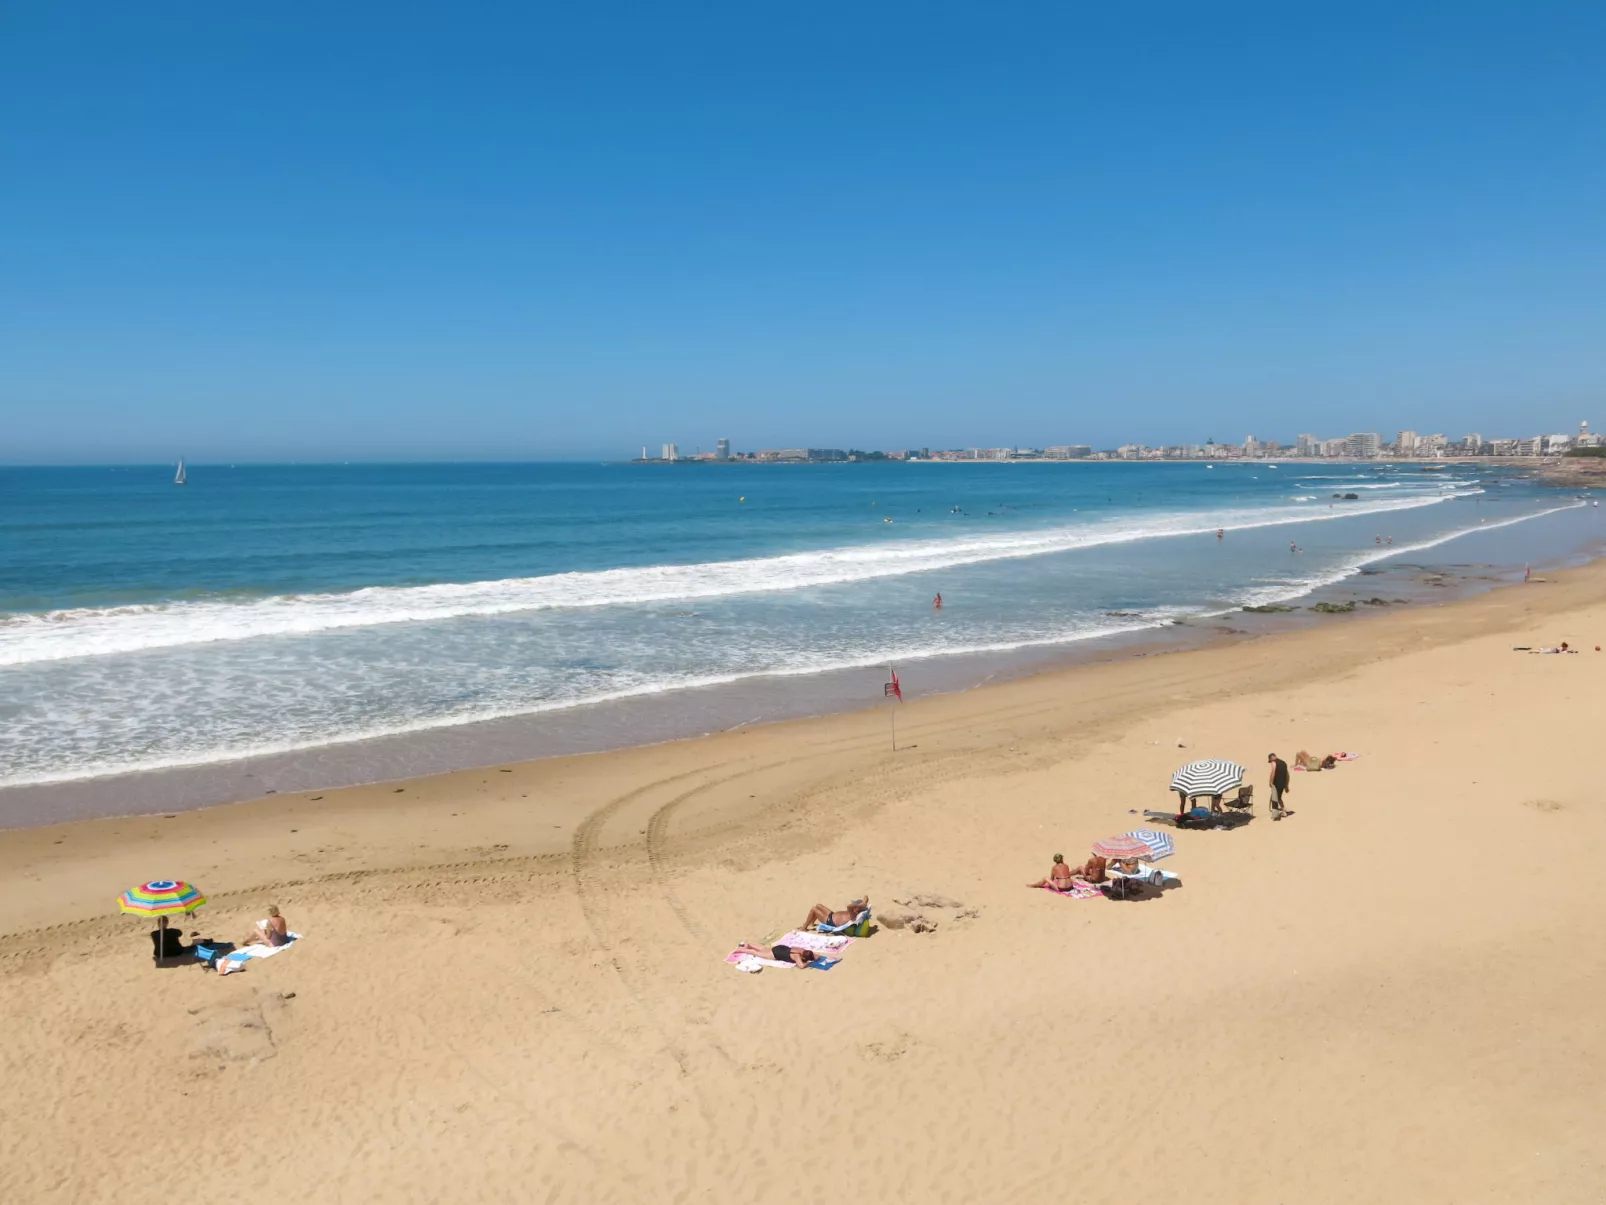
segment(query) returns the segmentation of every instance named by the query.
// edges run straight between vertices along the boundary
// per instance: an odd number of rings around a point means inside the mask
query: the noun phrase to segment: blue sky
[[[1606,5],[1330,5],[568,4],[60,4],[23,0],[0,11],[0,461],[628,455],[644,444],[932,446],[1263,438],[1369,429],[1532,434],[1606,416]]]

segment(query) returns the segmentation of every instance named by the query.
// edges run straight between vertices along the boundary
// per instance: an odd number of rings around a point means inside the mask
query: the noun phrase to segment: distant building
[[[1477,455],[1482,453],[1485,441],[1481,433],[1469,433],[1463,438],[1462,447],[1468,454]]]
[[[672,462],[680,459],[678,444],[671,442],[662,445],[662,454],[661,459]]]
[[[1349,455],[1358,458],[1375,458],[1380,454],[1382,446],[1382,438],[1378,433],[1373,432],[1353,433],[1347,439]]]
[[[1415,454],[1418,439],[1417,432],[1410,430],[1402,430],[1397,433],[1396,447],[1398,454],[1404,456],[1410,456]]]
[[[714,459],[718,461],[725,461],[730,459],[730,443],[729,439],[719,439],[717,441]]]
[[[1091,455],[1092,451],[1091,447],[1087,445],[1060,445],[1044,448],[1044,458],[1053,459],[1078,459],[1085,458]]]
[[[810,458],[808,449],[796,448],[792,449],[783,449],[777,453],[775,459],[782,461],[806,461]]]
[[[830,462],[845,461],[848,455],[843,449],[820,448],[808,448],[806,452],[806,460],[813,462]]]
[[[1252,435],[1247,435],[1243,445],[1243,455],[1247,458],[1251,458],[1257,456],[1260,451],[1260,445],[1258,440]]]

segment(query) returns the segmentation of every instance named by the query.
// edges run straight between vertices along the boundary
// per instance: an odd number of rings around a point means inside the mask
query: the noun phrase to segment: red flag
[[[884,697],[894,697],[903,702],[899,680],[895,670],[889,667],[891,674],[891,680],[884,685]]]

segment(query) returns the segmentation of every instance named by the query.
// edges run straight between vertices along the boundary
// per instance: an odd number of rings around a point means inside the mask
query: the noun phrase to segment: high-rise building
[[[1417,432],[1410,430],[1400,430],[1397,436],[1396,446],[1400,455],[1407,456],[1411,455],[1415,452],[1418,441]]]
[[[1246,457],[1253,457],[1258,454],[1260,447],[1259,443],[1253,435],[1247,435],[1243,445],[1243,455]]]
[[[730,440],[721,438],[717,440],[714,460],[721,461],[725,461],[730,459]]]
[[[1381,436],[1373,431],[1364,433],[1352,433],[1348,438],[1348,454],[1357,458],[1375,458],[1380,454],[1382,443]]]
[[[679,460],[679,455],[678,444],[671,442],[662,444],[662,454],[661,459],[672,462]]]
[[[1309,457],[1319,455],[1319,449],[1320,441],[1313,434],[1300,434],[1296,436],[1295,454],[1302,457]]]

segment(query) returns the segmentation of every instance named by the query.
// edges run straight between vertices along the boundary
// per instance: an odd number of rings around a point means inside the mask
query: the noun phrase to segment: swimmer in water
[[[942,597],[940,593],[937,593],[933,601],[933,606],[934,610],[941,610],[943,605]]]

